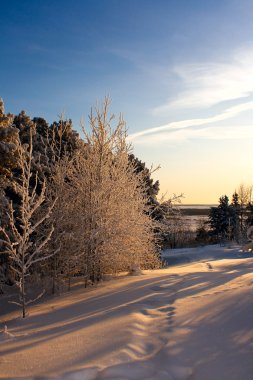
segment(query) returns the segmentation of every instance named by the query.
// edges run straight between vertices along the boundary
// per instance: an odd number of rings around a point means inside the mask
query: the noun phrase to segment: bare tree
[[[248,206],[246,205],[251,202],[252,190],[252,186],[247,186],[244,184],[240,184],[239,188],[236,191],[236,192],[238,195],[239,204],[243,207],[244,207]]]
[[[165,246],[169,245],[170,248],[177,248],[189,242],[192,237],[192,233],[190,232],[188,227],[185,221],[185,218],[180,207],[181,201],[183,194],[177,195],[173,194],[173,196],[165,201],[164,195],[160,202],[160,206],[159,206],[161,217],[159,226],[161,231],[162,239]]]
[[[7,200],[8,206],[7,216],[8,218],[8,227],[0,227],[1,243],[5,248],[5,252],[9,255],[16,278],[20,293],[20,303],[16,303],[22,307],[22,315],[24,319],[26,315],[26,306],[32,301],[27,301],[26,296],[26,279],[30,272],[30,267],[37,263],[45,260],[55,253],[47,253],[46,246],[51,237],[54,229],[53,224],[46,226],[46,222],[51,213],[56,200],[54,200],[49,206],[45,200],[46,186],[46,181],[39,183],[37,174],[33,175],[31,170],[33,157],[32,130],[30,130],[30,140],[28,146],[24,145],[19,141],[17,147],[17,154],[20,173],[13,183],[13,187],[20,200],[18,205],[13,205],[12,201]]]
[[[66,171],[56,172],[58,187],[62,186],[66,189],[61,191],[65,212],[74,234],[75,244],[72,244],[71,254],[82,256],[82,271],[86,279],[86,286],[89,280],[93,283],[99,281],[104,273],[111,273],[129,269],[134,265],[145,267],[153,267],[159,265],[154,242],[154,222],[149,214],[144,178],[142,173],[137,174],[134,163],[129,162],[130,147],[126,141],[125,123],[121,116],[117,125],[112,127],[113,117],[108,116],[109,100],[105,99],[102,109],[96,108],[95,115],[91,113],[89,131],[84,130],[85,140],[76,152],[72,160],[69,160]],[[63,176],[67,177],[68,181],[63,181]]]
[[[248,186],[242,183],[236,191],[236,193],[238,196],[238,203],[239,223],[239,229],[238,233],[241,238],[241,239],[245,240],[246,239],[247,231],[247,207],[251,204],[252,198],[252,186]]]
[[[80,221],[75,199],[79,195],[71,189],[73,186],[68,177],[72,170],[73,160],[70,160],[68,156],[66,156],[60,160],[57,160],[54,165],[54,171],[48,196],[54,199],[58,198],[50,217],[52,221],[56,220],[55,228],[49,243],[49,250],[54,253],[53,257],[48,262],[47,272],[51,275],[53,281],[52,292],[55,293],[56,289],[60,284],[62,280],[68,279],[68,287],[70,290],[70,285],[71,277],[81,271],[80,257],[82,256],[82,251],[80,251],[80,238],[78,234],[79,225]]]

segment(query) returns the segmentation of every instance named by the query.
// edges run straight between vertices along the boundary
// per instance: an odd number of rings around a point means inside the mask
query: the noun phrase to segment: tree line
[[[40,290],[35,298],[41,296],[46,289],[56,293],[62,286],[70,288],[73,277],[81,276],[84,286],[95,284],[103,279],[105,275],[134,270],[161,267],[160,252],[161,245],[172,248],[187,246],[192,237],[186,229],[181,209],[177,206],[183,195],[175,196],[168,200],[158,200],[159,182],[152,179],[153,168],[148,169],[144,163],[135,157],[127,140],[126,125],[121,116],[117,121],[109,112],[110,100],[105,99],[103,104],[90,113],[88,127],[82,127],[83,138],[73,129],[71,120],[62,119],[49,125],[44,118],[36,117],[32,119],[23,111],[16,116],[4,113],[4,102],[0,98],[0,292],[4,290],[1,284],[17,285],[19,292],[19,305],[25,318],[28,303],[33,301],[33,284],[38,283]],[[227,195],[220,197],[218,207],[211,207],[208,223],[211,229],[207,232],[203,225],[197,232],[197,242],[215,242],[228,239],[240,242],[245,239],[248,226],[253,224],[253,205],[251,197],[252,188],[241,185],[233,195],[230,203]]]
[[[160,267],[160,261],[158,240],[165,225],[165,213],[157,199],[160,184],[152,180],[150,170],[132,154],[131,147],[127,142],[126,126],[121,116],[117,122],[109,113],[109,99],[105,99],[104,103],[90,114],[88,128],[82,128],[83,136],[82,140],[73,129],[71,120],[61,120],[50,125],[42,118],[31,119],[23,110],[19,115],[5,114],[3,100],[0,101],[0,254],[2,277],[3,282],[18,285],[20,295],[18,303],[22,308],[23,317],[26,317],[26,308],[30,301],[31,282],[35,279],[50,285],[54,293],[63,281],[70,287],[73,276],[83,276],[85,286],[99,282],[105,274],[113,274],[138,268],[144,269]]]
[[[227,195],[221,196],[219,199],[219,203],[217,207],[211,207],[209,215],[210,234],[215,237],[218,241],[227,240],[233,240],[240,243],[247,239],[247,229],[253,225],[253,216],[252,187],[241,184],[237,190],[233,193],[231,203]]]

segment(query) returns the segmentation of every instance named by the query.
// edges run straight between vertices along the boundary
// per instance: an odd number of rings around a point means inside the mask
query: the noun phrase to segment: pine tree
[[[231,208],[232,206],[234,216],[233,221],[233,232],[235,240],[238,242],[240,241],[241,233],[241,227],[240,229],[241,223],[240,224],[241,207],[239,201],[239,196],[237,192],[235,191],[232,196]]]
[[[18,130],[13,127],[13,115],[9,114],[7,116],[4,112],[4,104],[2,99],[0,97],[0,186],[6,186],[10,179],[12,175],[12,170],[17,167],[17,154],[18,134]]]
[[[251,203],[249,203],[246,208],[246,221],[245,221],[247,226],[252,226],[253,224],[253,204]]]
[[[237,198],[235,194],[233,200],[234,204],[229,205],[229,199],[226,195],[219,197],[219,203],[218,207],[211,207],[209,215],[209,223],[213,234],[217,236],[218,238],[222,240],[226,239],[231,240],[238,237],[237,236],[238,216],[236,206],[236,202]]]
[[[158,167],[153,170],[152,171],[152,167],[151,170],[146,167],[145,163],[140,160],[131,153],[130,155],[129,153],[129,160],[132,165],[134,165],[136,174],[138,175],[141,174],[143,178],[143,182],[145,183],[147,202],[147,203],[150,207],[150,210],[152,210],[151,215],[154,219],[159,220],[163,219],[162,218],[162,213],[160,208],[160,204],[157,198],[157,196],[159,192],[160,186],[159,181],[154,181],[152,177],[151,176],[153,172],[159,169],[159,167]]]
[[[226,196],[221,196],[219,199],[219,206],[217,207],[211,207],[209,217],[210,224],[211,228],[213,231],[213,233],[223,239],[227,236],[229,224],[229,198],[225,195]]]

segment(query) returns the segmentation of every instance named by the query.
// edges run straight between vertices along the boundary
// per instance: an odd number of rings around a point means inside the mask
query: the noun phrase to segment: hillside
[[[85,291],[79,284],[73,291],[58,298],[51,298],[31,308],[29,317],[23,321],[15,310],[8,312],[7,308],[1,310],[0,355],[0,378],[32,378],[43,375],[43,379],[55,377],[59,379],[95,380],[116,379],[161,380],[166,379],[225,380],[252,379],[253,365],[252,359],[253,331],[252,317],[253,311],[252,295],[253,291],[253,256],[240,252],[238,247],[228,249],[223,247],[214,246],[197,249],[179,250],[173,256],[185,257],[181,264],[178,258],[177,264],[166,269],[146,272],[138,276],[126,276],[108,281],[101,286]],[[171,251],[164,255],[172,255]]]

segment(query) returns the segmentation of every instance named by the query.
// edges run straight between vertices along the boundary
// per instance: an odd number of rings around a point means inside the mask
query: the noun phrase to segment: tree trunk
[[[71,285],[71,274],[70,263],[70,259],[69,257],[68,264],[68,291],[70,291]]]
[[[22,280],[21,289],[21,294],[22,300],[21,298],[22,306],[22,317],[24,318],[26,317],[25,300],[25,285],[24,280],[25,282],[24,278],[25,280],[24,266],[22,266],[22,278],[21,282]]]

